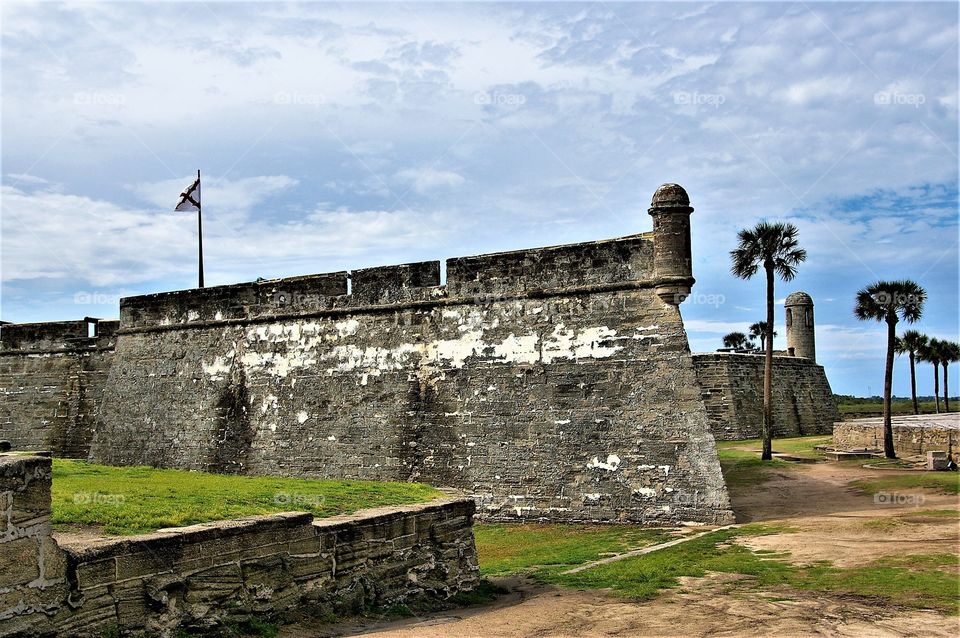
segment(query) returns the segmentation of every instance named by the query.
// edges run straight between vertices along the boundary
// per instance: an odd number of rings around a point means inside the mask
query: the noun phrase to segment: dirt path
[[[600,591],[579,591],[541,587],[527,580],[507,583],[513,591],[495,604],[370,627],[297,626],[284,628],[279,635],[285,638],[316,638],[321,636],[365,634],[380,638],[533,637],[681,636],[833,636],[896,637],[960,635],[960,620],[934,612],[888,608],[871,599],[807,592],[757,591],[741,585],[742,575],[714,573],[700,579],[684,579],[682,586],[645,603],[631,602]],[[791,526],[796,532],[740,539],[754,548],[791,552],[790,560],[799,564],[828,559],[841,568],[864,564],[883,556],[958,552],[960,541],[958,518],[922,514],[924,510],[958,509],[957,496],[925,494],[921,506],[885,507],[874,502],[874,498],[847,487],[849,482],[881,471],[835,463],[801,464],[781,472],[760,487],[746,489],[731,495],[738,522],[773,521]]]

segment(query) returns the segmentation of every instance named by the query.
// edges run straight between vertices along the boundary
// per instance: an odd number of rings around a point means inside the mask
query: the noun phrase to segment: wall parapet
[[[481,304],[489,301],[653,286],[653,241],[649,233],[615,239],[447,259],[447,285],[440,285],[440,261],[430,261],[321,274],[160,293],[123,298],[120,303],[121,333],[151,329],[174,329],[185,326],[235,325],[268,320],[310,318],[365,312],[391,311],[448,304]]]
[[[98,350],[110,350],[114,348],[119,321],[86,318],[79,320],[27,323],[6,323],[0,326],[0,356],[32,354],[60,354]]]
[[[653,241],[648,233],[606,240],[447,259],[447,291],[452,296],[500,295],[528,291],[572,288],[581,286],[643,280],[653,277]]]
[[[472,526],[475,504],[470,498],[447,498],[420,504],[381,508],[316,521],[310,513],[293,512],[201,524],[130,537],[58,543],[50,533],[50,458],[0,456],[0,487],[7,492],[9,468],[17,468],[13,474],[37,476],[29,498],[14,497],[14,513],[23,500],[36,510],[31,536],[8,532],[0,538],[0,585],[14,584],[14,589],[0,594],[0,636],[100,636],[111,633],[127,636],[171,636],[182,628],[214,633],[217,629],[255,617],[282,621],[301,616],[356,612],[366,608],[424,599],[445,599],[478,583],[478,571]],[[44,566],[53,572],[37,578]]]

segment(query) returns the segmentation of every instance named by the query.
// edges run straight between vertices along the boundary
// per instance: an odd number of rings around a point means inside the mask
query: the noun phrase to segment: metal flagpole
[[[201,212],[202,190],[200,186],[200,171],[198,168],[198,184],[199,196],[197,200],[198,218],[198,230],[199,264],[199,288],[204,288],[203,248],[202,250],[202,216]]]

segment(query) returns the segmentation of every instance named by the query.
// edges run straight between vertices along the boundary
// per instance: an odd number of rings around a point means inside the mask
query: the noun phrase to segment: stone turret
[[[656,294],[666,303],[677,306],[686,299],[695,280],[692,275],[692,260],[689,215],[693,212],[687,192],[680,185],[669,183],[661,185],[654,194],[648,212],[653,218],[654,248],[654,263],[656,286]]]
[[[794,356],[801,357],[816,361],[815,348],[815,342],[814,305],[812,299],[807,293],[798,291],[791,294],[785,299],[785,317],[787,332],[787,348]]]

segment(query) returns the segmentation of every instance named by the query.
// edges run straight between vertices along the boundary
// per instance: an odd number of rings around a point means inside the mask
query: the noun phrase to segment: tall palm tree
[[[919,407],[917,398],[915,364],[918,352],[927,345],[928,340],[927,336],[915,330],[907,330],[896,340],[895,349],[897,354],[909,353],[911,388],[913,411],[915,415],[919,414]]]
[[[949,363],[960,361],[960,343],[949,341],[943,341],[941,348],[941,362],[943,369],[944,391],[944,397],[945,411],[950,413],[949,398],[948,367]]]
[[[743,229],[738,232],[738,246],[730,253],[732,262],[731,270],[734,275],[743,279],[751,279],[762,267],[766,276],[766,297],[767,311],[764,344],[765,357],[764,380],[764,408],[762,428],[763,447],[761,459],[772,460],[772,434],[773,428],[772,405],[773,329],[774,321],[774,278],[776,274],[785,281],[791,281],[796,275],[796,267],[806,259],[806,251],[799,247],[797,239],[798,229],[791,223],[771,223],[763,221],[751,229]]]
[[[923,348],[919,351],[918,358],[922,361],[927,362],[932,364],[934,368],[934,384],[935,410],[939,415],[940,409],[939,382],[939,373],[941,341],[936,338],[931,338]]]
[[[767,328],[767,321],[760,321],[753,324],[749,327],[749,336],[752,338],[760,338],[761,349],[765,351],[765,343]],[[774,338],[779,334],[775,331],[772,332]]]
[[[923,305],[926,299],[926,290],[911,280],[899,280],[895,281],[879,281],[858,291],[853,314],[862,321],[873,320],[887,322],[887,347],[885,369],[883,401],[884,453],[887,458],[896,458],[893,442],[891,414],[891,399],[894,355],[896,344],[896,326],[901,319],[909,323],[919,320],[922,315]]]

